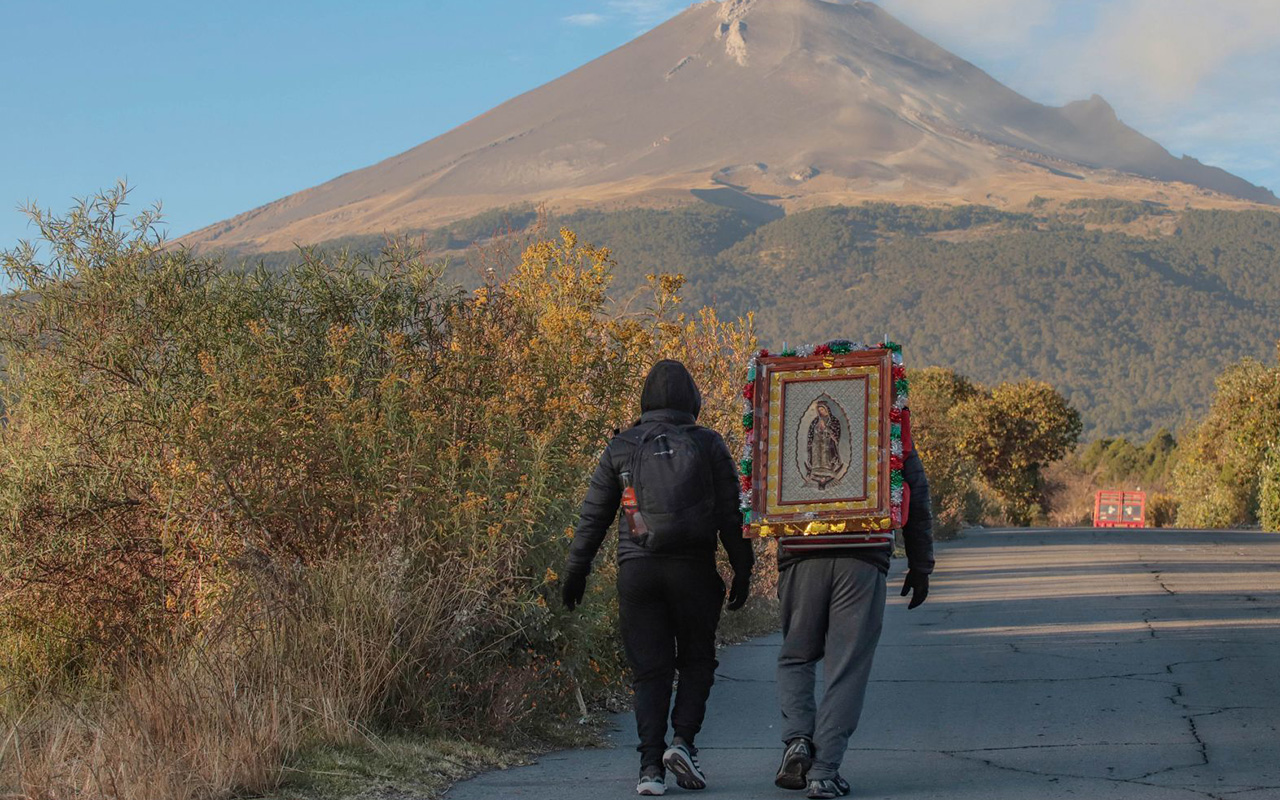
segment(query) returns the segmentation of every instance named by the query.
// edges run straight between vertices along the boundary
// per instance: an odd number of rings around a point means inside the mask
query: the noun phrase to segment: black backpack
[[[715,495],[710,459],[695,435],[698,426],[649,423],[622,434],[634,444],[628,466],[640,513],[650,531],[645,537],[633,537],[639,544],[657,553],[715,548]]]

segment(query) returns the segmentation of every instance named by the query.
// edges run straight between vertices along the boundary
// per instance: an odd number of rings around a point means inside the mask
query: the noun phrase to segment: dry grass
[[[22,796],[36,798],[212,798],[234,793],[264,793],[279,783],[284,765],[306,746],[322,743],[351,746],[378,741],[372,730],[384,716],[406,713],[418,696],[438,690],[429,675],[458,673],[462,660],[448,631],[470,577],[462,570],[435,570],[412,583],[390,580],[388,565],[369,558],[327,564],[293,580],[292,585],[245,586],[246,596],[225,610],[219,624],[176,646],[175,655],[126,669],[114,690],[82,698],[36,696],[12,726],[3,753],[3,778]],[[514,725],[521,717],[507,708],[477,709],[484,716],[507,714]]]
[[[1055,527],[1075,527],[1092,525],[1095,496],[1098,487],[1094,475],[1085,473],[1073,464],[1065,461],[1052,464],[1045,469],[1046,497],[1049,505],[1048,520]]]

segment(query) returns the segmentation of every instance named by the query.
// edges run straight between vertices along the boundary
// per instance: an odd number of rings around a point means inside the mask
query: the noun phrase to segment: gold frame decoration
[[[823,345],[798,347],[774,356],[764,349],[752,358],[743,395],[747,406],[743,421],[746,441],[741,467],[744,537],[839,535],[847,543],[879,544],[889,540],[904,518],[903,459],[903,427],[908,389],[899,346],[889,342],[867,348],[841,339]]]

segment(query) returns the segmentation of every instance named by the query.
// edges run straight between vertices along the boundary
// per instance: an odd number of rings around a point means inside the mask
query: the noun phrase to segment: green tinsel
[[[898,470],[892,470],[890,476],[890,486],[895,489],[903,487],[904,480],[902,471]]]
[[[754,416],[753,412],[748,412],[742,417],[743,428],[749,430],[754,427]]]
[[[847,354],[852,351],[852,347],[850,343],[844,342],[833,344],[830,347],[832,354]]]
[[[741,475],[748,475],[752,474],[753,462],[752,458],[743,458],[739,463]]]
[[[747,381],[754,381],[756,378],[756,367],[753,365],[749,367],[747,374]]]
[[[901,353],[902,349],[901,345],[890,341],[884,342],[884,347],[889,350],[896,353]]]
[[[909,393],[909,381],[904,378],[896,381],[894,385],[895,390],[898,395],[905,395]]]
[[[748,510],[742,511],[743,520],[744,524],[750,524],[752,520],[752,512]]]
[[[902,438],[902,429],[900,424],[896,423],[892,424],[891,423],[890,434],[891,439],[897,440]]]
[[[784,349],[781,354],[784,357],[795,357],[797,353],[793,347],[788,349]]]

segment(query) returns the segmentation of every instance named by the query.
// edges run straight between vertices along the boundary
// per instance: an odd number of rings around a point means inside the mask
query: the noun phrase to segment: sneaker
[[[664,796],[666,789],[665,774],[661,766],[646,766],[641,769],[639,778],[636,788],[637,794],[643,796]]]
[[[816,800],[830,800],[834,798],[847,796],[851,790],[850,784],[837,773],[832,779],[817,779],[808,781],[807,797]]]
[[[665,752],[663,760],[665,768],[675,775],[677,783],[682,789],[691,790],[700,790],[705,789],[707,785],[706,778],[699,765],[696,754],[697,749],[676,738],[671,746]]]
[[[813,750],[811,740],[799,736],[789,742],[785,751],[782,763],[777,772],[774,784],[780,788],[792,790],[800,790],[807,787],[807,774],[813,763]]]

